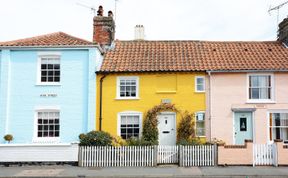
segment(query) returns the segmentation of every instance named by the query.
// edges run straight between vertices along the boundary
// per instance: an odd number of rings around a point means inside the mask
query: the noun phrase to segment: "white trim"
[[[37,54],[37,55],[43,57],[41,56],[46,56],[44,57],[49,56],[61,56],[61,52],[57,51],[39,51]]]
[[[48,111],[46,110],[55,111],[60,111],[60,106],[37,106],[33,109],[38,112],[39,111],[43,110]]]
[[[10,91],[11,75],[11,52],[9,49],[9,59],[5,59],[3,60],[8,60],[8,72],[7,87],[7,98],[6,113],[6,117],[5,130],[5,134],[9,134],[10,132],[9,128],[10,118]]]
[[[56,52],[52,51],[50,52],[38,52],[37,63],[36,80],[36,85],[43,86],[57,86],[61,85],[62,72],[61,71],[62,70],[61,67],[61,54],[60,52]],[[55,58],[59,58],[60,65],[60,82],[41,82],[41,60],[43,57],[47,57],[47,58],[51,57]]]
[[[195,113],[195,127],[194,125],[195,129],[195,136],[198,137],[205,138],[206,137],[206,112],[204,111],[198,111],[196,112]],[[200,113],[204,113],[204,118],[203,123],[204,121],[204,127],[205,135],[203,136],[201,136],[197,135],[197,114],[199,114]]]
[[[114,99],[119,100],[128,100],[139,99],[139,77],[137,76],[119,76],[117,77],[116,86],[116,98]],[[120,94],[120,80],[136,80],[136,96],[134,97],[121,97]]]
[[[32,143],[58,143],[60,142],[61,130],[61,115],[60,110],[58,106],[45,106],[41,107],[39,106],[35,107],[34,116],[34,127],[33,134]],[[59,118],[59,122],[60,126],[59,131],[59,137],[39,137],[37,136],[38,128],[37,129],[38,123],[38,118],[37,113],[42,111],[49,112],[59,112],[60,117]]]
[[[205,84],[206,86],[205,76],[195,76],[195,82],[194,80],[195,88],[195,92],[198,93],[204,93],[206,89]],[[198,90],[197,88],[198,82],[197,84],[197,79],[203,79],[203,90]]]
[[[118,112],[117,115],[117,135],[121,137],[121,133],[120,129],[121,125],[120,126],[121,120],[121,116],[139,116],[139,138],[141,138],[142,134],[142,116],[143,116],[142,112],[134,111],[121,111],[123,112]]]
[[[274,73],[247,73],[246,82],[246,93],[247,99],[246,103],[250,104],[255,103],[276,103],[275,98],[275,92],[274,77]],[[249,96],[249,77],[252,76],[264,76],[262,75],[267,76],[271,76],[271,91],[270,96],[271,94],[271,99],[250,99]]]
[[[232,123],[233,127],[232,131],[233,130],[232,136],[233,134],[233,140],[232,138],[233,142],[233,144],[234,146],[236,142],[236,138],[234,137],[236,137],[235,130],[235,112],[231,112],[233,113],[233,121]]]

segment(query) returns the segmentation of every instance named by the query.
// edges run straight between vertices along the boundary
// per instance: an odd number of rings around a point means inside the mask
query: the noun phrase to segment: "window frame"
[[[195,136],[198,137],[206,137],[206,115],[205,111],[198,111],[196,112],[195,113]],[[205,134],[200,136],[198,135],[197,134],[197,115],[201,113],[204,114],[204,121],[203,119],[204,124],[204,128],[203,128],[205,132]]]
[[[195,92],[198,93],[204,93],[206,89],[204,88],[206,88],[205,85],[206,85],[205,82],[206,84],[205,77],[206,76],[195,76],[195,83],[194,81],[195,85]],[[203,79],[203,90],[198,90],[197,85],[198,87],[198,81],[197,83],[198,79]]]
[[[58,86],[56,85],[61,85],[62,72],[61,71],[62,70],[61,67],[61,53],[57,52],[40,52],[39,54],[38,52],[37,67],[37,80],[36,85],[53,85],[51,86],[55,85]],[[60,77],[59,82],[42,82],[41,79],[42,73],[41,75],[41,70],[42,58],[58,58],[59,60],[60,68]]]
[[[58,107],[38,107],[40,108],[36,108],[34,114],[34,124],[33,137],[32,142],[35,143],[58,143],[60,142],[61,132],[61,115],[60,108]],[[57,137],[38,137],[38,113],[40,112],[59,112],[59,136]]]
[[[274,127],[272,126],[271,128],[270,123],[270,114],[281,114],[279,115],[284,114],[288,114],[288,110],[272,110],[268,112],[267,113],[267,141],[268,143],[272,143],[274,142],[273,137],[273,135],[271,135],[272,137],[272,141],[270,138],[270,134],[274,134],[270,132],[272,127],[272,129],[276,127],[274,125]],[[282,139],[284,144],[287,145],[288,145],[288,140],[284,140]]]
[[[116,86],[116,99],[119,100],[130,100],[139,99],[139,77],[137,76],[119,76],[117,77]],[[135,98],[134,96],[132,97],[121,97],[120,94],[120,80],[136,80],[136,94]]]
[[[121,116],[139,116],[139,138],[141,138],[142,134],[142,114],[143,116],[142,112],[134,111],[122,111],[124,112],[119,112],[117,115],[117,135],[122,138],[121,135]]]
[[[247,85],[246,89],[247,95],[247,102],[245,103],[275,103],[274,98],[275,98],[274,95],[275,88],[274,83],[274,74],[272,73],[250,73],[248,74],[247,75]],[[271,84],[270,97],[271,95],[270,99],[250,99],[250,76],[270,76]]]

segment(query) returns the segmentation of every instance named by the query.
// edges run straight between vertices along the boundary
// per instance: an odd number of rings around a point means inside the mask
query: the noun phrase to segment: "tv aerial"
[[[96,8],[92,6],[88,6],[88,5],[77,2],[76,4],[85,8],[86,8],[90,9],[91,13],[92,11],[95,17],[97,10]]]
[[[94,16],[97,14],[97,10],[94,6],[90,6],[82,3],[77,2],[76,4],[85,8],[90,9],[91,12],[93,12]],[[115,4],[114,2],[114,19],[116,22],[116,18],[117,6],[117,2],[120,0],[114,0]]]
[[[270,7],[268,11],[269,15],[271,15],[271,11],[277,10],[277,25],[279,22],[279,15],[280,7],[281,9],[284,5],[288,4],[288,1],[285,2],[279,5],[274,7]]]

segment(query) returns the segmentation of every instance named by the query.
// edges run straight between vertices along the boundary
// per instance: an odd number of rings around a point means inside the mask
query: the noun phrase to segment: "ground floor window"
[[[205,136],[205,112],[197,112],[196,115],[196,120],[195,124],[196,132],[196,136],[200,136],[201,137]]]
[[[49,137],[55,138],[60,136],[60,116],[59,111],[48,111],[42,110],[44,111],[38,111],[37,114],[37,136],[38,138]]]
[[[270,131],[269,129],[270,135],[270,140],[272,141],[276,139],[280,139],[284,141],[284,143],[288,143],[288,113],[270,113]]]
[[[119,135],[124,139],[128,139],[132,137],[137,138],[141,137],[140,136],[141,124],[141,114],[126,113],[123,113],[119,114],[119,120],[120,124],[119,133],[120,131]]]

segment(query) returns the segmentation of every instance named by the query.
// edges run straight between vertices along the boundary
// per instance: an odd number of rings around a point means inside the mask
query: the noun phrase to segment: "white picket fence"
[[[215,145],[192,145],[190,146],[180,146],[180,166],[186,167],[189,166],[213,166],[215,165],[216,147]]]
[[[179,157],[178,146],[173,146],[159,145],[157,149],[157,163],[160,164],[174,164],[179,162]]]
[[[275,144],[253,144],[253,166],[260,165],[272,165],[277,166],[276,163],[277,153],[277,149]]]
[[[98,147],[92,146],[91,147],[87,146],[81,146],[79,150],[79,166],[86,167],[139,167],[143,167],[154,166],[155,152],[153,146],[128,146],[118,147],[102,146]]]
[[[131,146],[115,147],[105,146],[101,147],[91,146],[79,146],[79,166],[84,167],[148,167],[155,166],[158,164],[176,164],[180,163],[180,166],[214,166],[216,161],[215,158],[217,154],[216,147],[217,146],[211,145],[185,146],[165,146],[161,145],[157,146]]]

